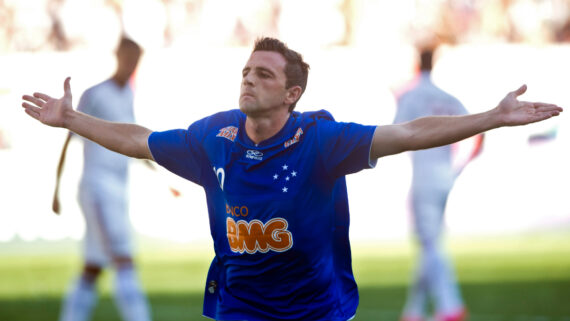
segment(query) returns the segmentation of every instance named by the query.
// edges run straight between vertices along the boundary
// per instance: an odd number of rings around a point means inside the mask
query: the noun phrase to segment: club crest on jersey
[[[250,159],[257,160],[261,161],[263,158],[263,153],[259,151],[255,150],[247,150],[246,154],[246,158]]]
[[[300,141],[300,137],[303,133],[303,130],[300,128],[298,128],[293,138],[289,140],[284,143],[284,148],[288,148],[290,146]]]
[[[234,142],[235,139],[238,132],[238,128],[234,126],[229,126],[219,130],[219,133],[215,136],[218,137],[222,137]]]
[[[283,164],[272,176],[272,180],[275,186],[276,186],[280,189],[282,193],[291,193],[290,188],[292,183],[296,180],[298,180],[299,172],[292,168],[287,164]]]

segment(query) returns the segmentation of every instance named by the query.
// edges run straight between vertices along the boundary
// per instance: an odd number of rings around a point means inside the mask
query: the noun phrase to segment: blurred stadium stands
[[[114,70],[113,45],[123,32],[146,47],[135,81],[137,120],[142,124],[156,130],[188,126],[191,122],[218,110],[237,108],[240,73],[255,38],[261,35],[277,36],[305,55],[312,68],[308,89],[296,110],[329,109],[338,120],[375,124],[390,124],[396,108],[392,92],[414,75],[412,43],[427,29],[433,29],[450,46],[444,46],[434,72],[435,82],[462,100],[472,113],[492,107],[508,92],[527,82],[529,90],[523,99],[551,101],[568,108],[567,78],[570,73],[569,17],[570,1],[495,0],[405,0],[399,1],[361,0],[0,0],[0,231],[0,241],[77,238],[83,234],[83,223],[74,197],[81,164],[79,145],[72,146],[62,188],[63,216],[51,215],[50,209],[57,159],[66,132],[38,126],[19,109],[21,95],[35,89],[60,96],[64,77],[71,76],[75,103],[86,86],[105,79]],[[456,235],[516,233],[538,229],[570,229],[569,166],[569,115],[565,115],[542,124],[490,132],[482,155],[464,171],[451,194],[448,209],[449,233]],[[210,237],[203,191],[167,173],[150,173],[136,163],[132,170],[131,214],[137,233],[181,242],[206,240]],[[407,195],[411,172],[407,154],[380,160],[377,169],[348,177],[352,216],[352,238],[360,240],[405,238],[408,234]],[[529,145],[528,137],[556,129],[555,138]],[[172,183],[181,187],[182,198],[172,199],[166,187]]]

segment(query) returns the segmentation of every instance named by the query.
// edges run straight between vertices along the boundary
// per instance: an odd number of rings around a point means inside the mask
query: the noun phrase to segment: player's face
[[[287,108],[292,103],[289,98],[288,91],[285,87],[286,85],[286,79],[285,72],[286,60],[280,53],[269,51],[255,51],[251,55],[242,72],[241,92],[239,102],[240,109],[248,116],[255,116],[270,113],[281,108]]]
[[[134,72],[138,64],[140,57],[141,53],[137,48],[131,47],[126,46],[124,47],[120,47],[117,52],[117,75],[126,81],[129,79]]]

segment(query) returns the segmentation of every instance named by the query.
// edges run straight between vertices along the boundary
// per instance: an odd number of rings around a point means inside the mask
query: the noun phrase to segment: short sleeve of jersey
[[[367,126],[354,123],[346,123],[327,120],[320,120],[318,123],[318,147],[324,163],[325,169],[328,173],[336,177],[354,173],[366,168],[373,168],[376,164],[376,160],[370,161],[370,152],[372,140],[376,126]]]
[[[79,102],[77,106],[77,111],[79,111],[89,115],[94,116],[95,109],[93,105],[94,105],[89,90],[86,90],[81,96]],[[70,135],[79,137],[79,135],[75,134],[76,133],[70,131]]]
[[[199,136],[200,134],[195,123],[187,130],[179,129],[160,132],[153,132],[148,139],[148,146],[155,161],[159,164],[175,174],[187,179],[197,184],[201,185],[201,178],[204,167],[204,163],[203,159],[204,155]]]
[[[91,115],[93,115],[94,107],[93,109],[93,104],[89,90],[86,90],[82,95],[79,101],[77,108],[78,111]]]

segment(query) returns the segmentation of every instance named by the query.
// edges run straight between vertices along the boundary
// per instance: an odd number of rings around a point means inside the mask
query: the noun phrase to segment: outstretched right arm
[[[32,96],[28,95],[24,95],[22,105],[28,115],[44,124],[54,127],[62,127],[99,144],[108,149],[130,157],[145,159],[153,159],[147,143],[148,138],[152,131],[144,127],[135,124],[119,123],[102,120],[77,111],[72,108],[72,99],[69,76],[64,83],[64,95],[61,99],[56,99],[41,93],[34,93]]]

